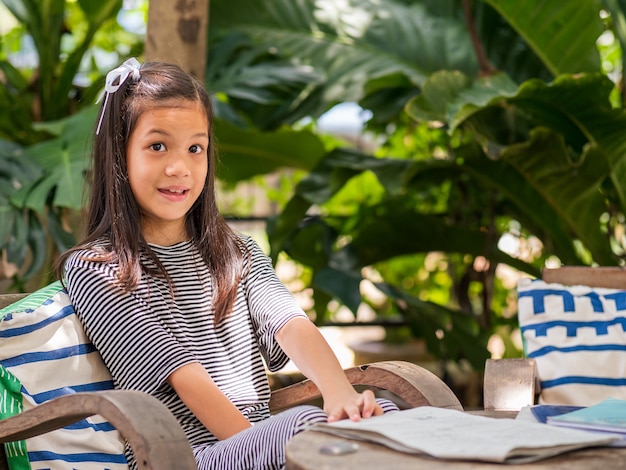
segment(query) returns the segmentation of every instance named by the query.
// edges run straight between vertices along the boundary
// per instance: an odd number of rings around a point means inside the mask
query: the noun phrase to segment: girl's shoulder
[[[244,264],[246,261],[254,263],[261,261],[265,261],[269,259],[268,255],[264,252],[260,245],[255,239],[248,235],[241,234],[237,234],[238,238],[238,242],[243,253],[244,257]]]
[[[65,263],[66,269],[69,267],[91,265],[112,264],[116,264],[112,255],[110,243],[109,243],[104,239],[99,239],[91,243],[75,247],[67,258]]]

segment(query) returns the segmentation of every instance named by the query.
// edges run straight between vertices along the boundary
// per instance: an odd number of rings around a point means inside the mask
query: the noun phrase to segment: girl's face
[[[139,117],[130,135],[127,148],[127,165],[130,187],[142,213],[142,232],[147,242],[166,246],[186,240],[185,219],[188,212],[203,190],[208,168],[208,150],[209,146],[208,123],[204,108],[197,102],[177,102],[175,107],[156,107],[146,109]]]

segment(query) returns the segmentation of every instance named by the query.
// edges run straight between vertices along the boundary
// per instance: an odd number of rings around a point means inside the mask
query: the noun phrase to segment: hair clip
[[[141,65],[137,59],[133,57],[126,60],[123,64],[106,74],[105,89],[96,102],[97,103],[101,100],[103,95],[106,95],[105,100],[96,131],[96,135],[99,134],[102,122],[107,106],[109,94],[115,93],[128,78],[132,73],[132,80],[137,81],[140,77],[140,69]],[[116,84],[113,83],[117,80]]]

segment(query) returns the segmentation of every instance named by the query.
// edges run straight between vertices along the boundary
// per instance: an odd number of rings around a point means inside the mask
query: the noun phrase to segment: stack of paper
[[[606,434],[597,434],[571,429],[561,428],[538,423],[507,419],[499,419],[469,414],[464,412],[433,407],[418,407],[354,422],[347,420],[331,423],[322,423],[315,425],[312,429],[348,438],[373,442],[407,453],[424,454],[443,459],[474,460],[493,462],[520,463],[535,461],[579,448],[595,446],[608,445],[619,438],[615,436]]]

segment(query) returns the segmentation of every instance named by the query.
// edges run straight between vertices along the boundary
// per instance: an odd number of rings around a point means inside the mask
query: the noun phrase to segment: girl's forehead
[[[176,112],[177,109],[183,112],[196,111],[204,117],[208,121],[209,116],[206,109],[200,101],[173,99],[162,101],[144,100],[140,103],[137,103],[133,113],[134,115],[133,121],[135,122],[141,118],[145,114],[160,111]]]
[[[144,99],[145,100],[140,100],[138,108],[139,113],[141,113],[152,110],[163,109],[183,109],[187,110],[196,108],[206,113],[203,104],[199,101],[195,100],[179,99],[156,100]]]

